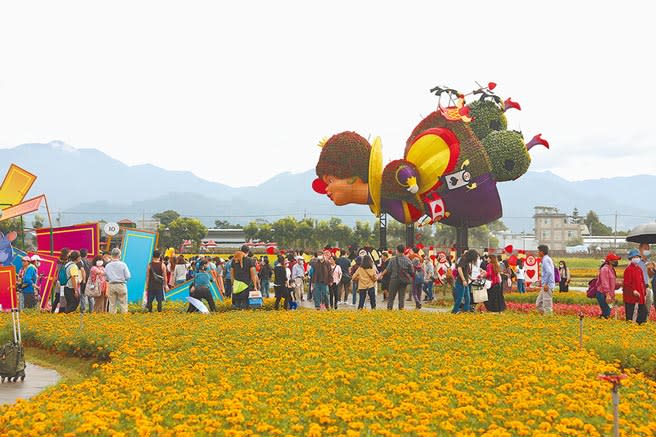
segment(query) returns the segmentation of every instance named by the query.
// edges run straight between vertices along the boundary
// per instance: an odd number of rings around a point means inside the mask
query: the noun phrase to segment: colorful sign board
[[[128,282],[128,302],[142,302],[144,298],[147,276],[146,278],[147,267],[152,258],[153,252],[157,244],[158,233],[154,232],[131,229],[126,229],[123,239],[121,251],[122,251],[122,261],[126,263],[131,274],[131,278]]]
[[[0,187],[0,209],[10,206],[17,205],[22,202],[26,195],[37,178],[36,176],[12,163]]]
[[[0,221],[2,221],[10,219],[34,212],[39,210],[41,204],[45,199],[45,195],[40,195],[31,199],[13,206],[3,209],[0,217]]]
[[[58,270],[58,258],[53,256],[45,255],[38,255],[41,258],[38,269],[38,277],[37,284],[39,289],[40,301],[40,308],[45,309],[49,308],[52,289],[55,283]],[[30,253],[31,257],[35,253]]]
[[[27,255],[27,253],[19,249],[15,248],[13,248],[13,259],[12,264],[15,268],[17,276],[18,274],[22,268],[22,258]]]
[[[93,258],[100,253],[100,231],[98,223],[88,223],[64,227],[52,228],[53,255],[58,256],[63,248],[67,248],[73,250],[87,249],[89,258]],[[37,248],[38,247],[37,253],[40,255],[50,255],[51,228],[36,229]]]
[[[527,284],[530,284],[539,281],[539,274],[538,259],[532,255],[527,255],[524,265],[525,267],[525,280]]]
[[[166,295],[166,300],[175,301],[185,301],[190,293],[190,288],[194,280],[190,280],[185,282],[170,290]],[[219,302],[223,302],[223,297],[218,288],[217,284],[211,281],[210,285],[210,289],[215,300]]]
[[[3,311],[9,311],[10,309],[18,307],[18,303],[16,291],[16,272],[14,266],[0,266],[0,306]]]

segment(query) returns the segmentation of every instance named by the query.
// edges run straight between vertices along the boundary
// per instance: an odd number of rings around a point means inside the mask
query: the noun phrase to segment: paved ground
[[[26,362],[26,370],[25,368],[26,379],[22,382],[11,383],[7,382],[0,384],[0,404],[8,404],[13,403],[18,399],[27,399],[39,393],[49,386],[55,384],[59,381],[60,377],[56,371],[31,364]]]

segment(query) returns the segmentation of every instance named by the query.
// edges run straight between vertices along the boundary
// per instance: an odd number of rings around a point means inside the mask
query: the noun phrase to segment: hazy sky
[[[202,177],[236,186],[256,184],[282,171],[303,171],[314,167],[320,150],[316,144],[322,137],[345,130],[383,137],[385,159],[401,158],[404,142],[420,118],[433,110],[437,100],[427,92],[436,84],[447,84],[468,92],[479,82],[497,81],[499,94],[519,102],[524,110],[509,112],[510,128],[521,128],[527,140],[540,131],[551,143],[551,150],[534,148],[532,170],[551,170],[569,180],[656,172],[656,139],[652,119],[656,100],[654,58],[654,9],[649,2],[563,2],[563,8],[555,2],[421,1],[332,1],[328,2],[248,1],[126,1],[96,2],[86,1],[3,2],[0,6],[0,147],[9,148],[23,143],[59,140],[79,148],[96,148],[128,164],[151,163],[168,169],[189,170]]]

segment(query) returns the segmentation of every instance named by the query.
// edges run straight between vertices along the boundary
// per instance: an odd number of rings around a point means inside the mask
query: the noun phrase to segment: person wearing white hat
[[[28,255],[22,258],[22,267],[19,273],[20,286],[19,287],[19,309],[28,308],[33,308],[36,302],[35,295],[35,288],[38,275],[37,272],[37,268],[31,263],[31,259]]]

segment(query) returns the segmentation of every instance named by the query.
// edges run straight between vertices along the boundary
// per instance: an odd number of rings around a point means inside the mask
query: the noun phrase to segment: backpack
[[[588,298],[596,298],[597,288],[598,277],[594,278],[594,279],[590,280],[588,284],[588,288],[586,294]]]
[[[65,264],[61,265],[59,270],[58,277],[58,281],[61,287],[62,286],[66,286],[66,285],[70,278],[67,273],[68,269],[68,268],[72,263],[73,262],[68,262]]]

